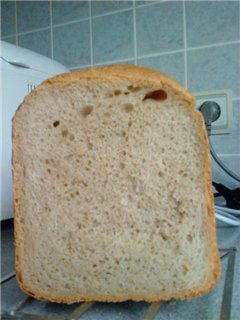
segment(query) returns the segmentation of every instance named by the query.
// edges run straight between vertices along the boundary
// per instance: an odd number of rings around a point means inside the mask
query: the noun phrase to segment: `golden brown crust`
[[[206,192],[208,212],[208,221],[206,226],[208,229],[208,233],[210,237],[211,253],[210,260],[211,258],[211,263],[213,267],[213,277],[212,282],[208,283],[210,288],[213,288],[217,282],[220,276],[221,272],[221,267],[216,237],[216,226],[214,208],[214,201],[212,189],[212,178],[211,165],[209,147],[208,139],[206,130],[202,114],[195,109],[190,110],[190,111],[197,122],[199,126],[199,131],[200,129],[203,141],[205,153],[204,157],[205,163],[203,164],[205,169],[205,174]]]
[[[113,66],[91,68],[86,70],[63,74],[47,80],[35,89],[31,94],[27,96],[22,104],[17,111],[13,119],[13,169],[14,191],[15,238],[16,256],[16,273],[18,282],[23,291],[36,298],[42,300],[46,300],[54,302],[71,303],[82,301],[97,301],[118,302],[128,300],[140,301],[143,300],[150,302],[164,300],[168,300],[172,298],[183,299],[188,299],[199,296],[210,291],[216,283],[220,275],[220,263],[216,240],[214,210],[211,177],[211,168],[208,141],[202,115],[194,108],[195,104],[195,99],[183,88],[175,81],[164,74],[147,68],[127,65],[111,65]],[[114,82],[115,80],[132,81],[155,88],[169,88],[174,90],[178,94],[180,98],[187,102],[189,111],[195,119],[199,126],[204,144],[205,154],[205,161],[204,165],[205,169],[206,194],[208,207],[208,219],[207,224],[209,236],[211,239],[211,251],[212,253],[210,257],[213,268],[212,280],[195,289],[166,296],[162,295],[158,295],[140,296],[142,295],[117,296],[113,297],[109,296],[83,296],[79,295],[66,297],[56,298],[49,296],[45,296],[39,292],[33,292],[24,281],[21,272],[22,268],[21,263],[22,252],[23,220],[21,209],[20,188],[23,177],[22,167],[18,165],[21,158],[20,143],[18,133],[20,129],[18,122],[21,110],[28,107],[31,101],[38,92],[38,91],[43,90],[49,86],[57,86],[68,85],[76,81],[86,80],[87,79],[99,79]]]
[[[59,86],[69,85],[75,82],[83,80],[88,80],[101,79],[101,81],[106,81],[113,82],[116,80],[129,81],[135,81],[140,84],[152,87],[161,88],[170,88],[176,91],[181,98],[187,102],[193,107],[195,104],[195,99],[187,90],[182,87],[173,79],[163,73],[149,68],[131,65],[118,64],[114,65],[100,67],[92,67],[85,70],[81,70],[68,73],[61,74],[54,77],[46,80],[35,89],[25,98],[23,102],[19,107],[14,117],[15,118],[20,110],[26,106],[26,102],[29,102],[36,95],[38,91],[43,90],[52,85]]]
[[[69,304],[79,302],[92,302],[96,301],[101,302],[122,302],[128,300],[137,301],[135,302],[143,301],[152,302],[165,301],[173,299],[178,299],[182,300],[187,299],[191,299],[207,293],[213,288],[216,282],[214,281],[210,282],[203,288],[196,288],[191,290],[170,295],[150,295],[146,296],[142,295],[116,296],[99,295],[91,296],[80,296],[82,295],[59,297],[53,297],[44,295],[39,292],[33,292],[27,285],[22,278],[20,273],[17,271],[17,279],[20,286],[23,291],[33,297],[40,300],[44,300],[52,302],[63,303]]]

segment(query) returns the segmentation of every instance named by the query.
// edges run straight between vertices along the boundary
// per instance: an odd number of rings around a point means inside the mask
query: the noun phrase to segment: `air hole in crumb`
[[[163,240],[166,241],[168,240],[168,236],[165,234],[161,232],[160,234]]]
[[[125,168],[125,164],[122,162],[120,162],[120,168],[123,169]]]
[[[126,136],[126,132],[124,131],[122,131],[122,137],[125,137]]]
[[[93,144],[89,142],[88,145],[88,149],[91,150],[93,149]]]
[[[66,183],[63,185],[66,187],[68,187],[68,184]]]
[[[67,137],[68,133],[68,130],[67,129],[63,129],[62,132],[62,137],[65,137],[63,138]]]
[[[183,264],[182,266],[185,273],[187,273],[188,272],[190,268],[188,264]]]
[[[142,88],[139,86],[134,87],[134,86],[131,85],[127,87],[127,89],[133,92],[136,92],[141,90]]]
[[[112,115],[108,112],[106,112],[105,111],[104,116],[109,117]]]
[[[97,267],[97,264],[93,264],[92,267],[95,268]]]
[[[123,150],[122,153],[125,157],[126,154],[126,151]]]
[[[125,111],[128,113],[132,111],[133,111],[134,107],[133,104],[125,104],[124,107]]]
[[[65,284],[65,288],[68,289],[70,289],[70,286],[67,284]]]
[[[115,259],[115,263],[119,265],[120,263],[121,262],[117,259]]]
[[[83,109],[82,107],[81,114],[85,117],[91,114],[93,110],[93,106],[85,106]]]
[[[58,121],[53,122],[53,126],[56,127],[60,124],[60,121],[56,120]]]
[[[161,171],[159,171],[158,174],[159,177],[163,177],[164,173]]]
[[[190,242],[192,242],[193,238],[191,234],[188,234],[187,236],[187,240]]]
[[[78,222],[77,224],[77,228],[80,229],[84,226],[82,224]]]
[[[131,127],[132,126],[132,122],[133,121],[129,120],[128,125],[128,127]]]
[[[45,162],[47,164],[49,164],[50,163],[48,159],[46,159]]]
[[[51,170],[49,169],[47,169],[48,173],[51,173]]]
[[[119,96],[121,93],[121,91],[119,90],[115,90],[114,93],[115,96]]]
[[[167,93],[163,90],[159,89],[161,90],[158,90],[152,91],[146,94],[143,100],[144,101],[148,99],[154,99],[152,100],[162,101],[167,99]]]

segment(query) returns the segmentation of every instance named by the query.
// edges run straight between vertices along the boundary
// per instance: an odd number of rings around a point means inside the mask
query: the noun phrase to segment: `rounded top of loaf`
[[[195,98],[185,89],[176,81],[164,73],[150,68],[139,66],[124,64],[115,64],[101,67],[91,67],[87,69],[75,71],[58,75],[45,81],[40,87],[48,85],[61,84],[69,84],[76,81],[84,79],[99,79],[102,81],[106,80],[111,81],[121,80],[124,81],[129,81],[129,80],[151,86],[151,87],[172,88],[180,97],[193,106],[195,105]]]
[[[170,89],[178,98],[182,100],[193,110],[195,110],[195,98],[184,88],[176,81],[162,72],[150,68],[139,66],[124,64],[115,64],[111,65],[98,67],[91,67],[87,69],[70,72],[57,75],[44,81],[29,94],[25,98],[23,102],[17,110],[13,118],[13,122],[18,117],[19,111],[23,109],[32,102],[32,98],[36,96],[38,92],[52,87],[62,87],[71,85],[77,82],[93,80],[91,81],[114,83],[119,81],[128,83],[131,82],[141,86],[149,87],[154,90],[163,89]]]

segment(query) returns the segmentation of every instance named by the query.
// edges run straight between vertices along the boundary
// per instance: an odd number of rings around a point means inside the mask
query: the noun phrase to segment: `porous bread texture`
[[[26,98],[14,117],[13,124],[13,159],[15,214],[16,264],[17,278],[22,289],[34,297],[51,301],[70,303],[81,301],[115,301],[134,300],[156,301],[174,298],[191,298],[208,292],[217,282],[220,272],[219,258],[216,241],[209,154],[204,124],[201,116],[194,108],[194,99],[174,81],[161,73],[138,67],[117,65],[58,76],[42,84]]]

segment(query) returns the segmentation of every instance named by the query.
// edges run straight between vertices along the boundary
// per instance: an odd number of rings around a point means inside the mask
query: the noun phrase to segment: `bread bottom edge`
[[[89,296],[78,294],[80,295],[66,296],[59,297],[52,295],[51,297],[36,291],[34,293],[33,290],[28,287],[25,283],[18,281],[21,289],[27,294],[38,300],[50,302],[69,304],[85,302],[105,302],[114,303],[128,301],[133,301],[137,302],[144,301],[149,303],[163,301],[168,301],[172,299],[183,300],[187,300],[199,297],[210,292],[213,287],[215,286],[218,279],[214,279],[211,283],[206,283],[206,285],[198,288],[195,288],[191,290],[187,290],[182,292],[178,292],[174,294],[166,294],[140,295],[142,294],[130,295],[115,296],[105,295],[89,295]]]

